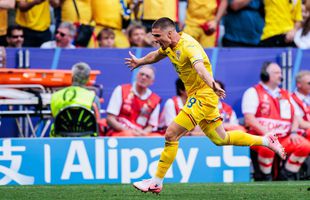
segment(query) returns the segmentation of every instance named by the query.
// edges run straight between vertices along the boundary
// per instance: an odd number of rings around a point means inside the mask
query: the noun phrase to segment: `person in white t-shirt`
[[[165,102],[163,110],[161,114],[160,113],[159,125],[160,129],[164,131],[166,130],[166,129],[173,120],[177,115],[180,111],[186,102],[187,98],[187,94],[185,90],[185,87],[181,79],[178,78],[175,83],[176,87],[176,91],[177,95],[170,98]]]
[[[66,22],[62,22],[59,26],[55,34],[55,40],[46,42],[41,45],[41,48],[61,48],[74,49],[75,47],[72,43],[74,37],[76,32],[76,28],[72,23]]]
[[[297,31],[294,37],[294,42],[298,48],[305,49],[309,49],[310,47],[310,16],[308,16],[303,23],[302,28],[298,30]]]
[[[260,76],[261,80],[257,85],[248,89],[244,94],[242,100],[242,111],[244,115],[246,124],[249,128],[249,133],[256,135],[264,135],[271,132],[275,133],[279,136],[279,141],[285,149],[288,155],[288,158],[280,171],[279,180],[295,180],[301,165],[310,153],[310,142],[303,137],[297,134],[298,122],[294,114],[294,110],[289,93],[279,87],[282,81],[282,72],[280,67],[277,63],[271,62],[265,62],[262,67]],[[264,147],[253,146],[251,149],[252,159],[254,166],[254,180],[272,180],[272,169],[275,153]]]
[[[223,125],[226,131],[237,130],[241,130],[245,132],[246,132],[246,129],[242,126],[239,123],[239,121],[235,112],[231,106],[223,101],[219,101],[218,106],[223,122]],[[225,86],[221,81],[217,80],[216,79],[216,84],[218,84],[220,88],[221,88],[226,91],[225,88]]]
[[[114,90],[108,104],[107,111],[107,122],[109,127],[106,136],[124,136],[128,137],[139,136],[159,136],[160,134],[151,132],[154,130],[157,130],[160,107],[161,98],[156,94],[149,89],[149,86],[152,85],[155,79],[155,73],[154,68],[150,65],[144,65],[138,71],[135,83],[131,84],[125,84],[117,86]]]
[[[296,90],[292,95],[292,102],[294,106],[296,115],[298,119],[299,123],[299,128],[304,131],[303,134],[309,141],[310,139],[310,73],[309,69],[304,71],[300,71],[296,77],[296,85],[297,89]]]

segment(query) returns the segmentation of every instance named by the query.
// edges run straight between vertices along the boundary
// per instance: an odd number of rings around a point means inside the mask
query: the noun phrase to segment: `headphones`
[[[272,63],[271,61],[267,61],[263,63],[261,70],[260,76],[260,80],[264,83],[268,82],[270,78],[269,73],[268,74],[267,70],[270,64],[272,64]]]

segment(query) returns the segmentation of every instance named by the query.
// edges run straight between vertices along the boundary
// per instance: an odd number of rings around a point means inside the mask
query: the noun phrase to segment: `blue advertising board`
[[[37,139],[0,139],[0,185],[65,184],[130,183],[137,180],[151,177],[155,173],[158,160],[164,144],[164,138],[112,138],[103,137],[99,138],[59,138],[51,139],[47,138]],[[165,182],[183,183],[192,182],[248,182],[250,178],[250,170],[249,147],[241,147],[225,146],[221,147],[215,146],[207,137],[184,137],[180,142],[179,148],[175,161],[169,170],[166,175]]]

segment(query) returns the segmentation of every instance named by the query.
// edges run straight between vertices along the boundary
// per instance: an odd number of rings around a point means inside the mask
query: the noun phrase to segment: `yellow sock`
[[[227,136],[226,136],[228,140],[227,142],[229,145],[244,146],[250,146],[263,145],[263,137],[249,134],[242,131],[236,130],[232,131],[227,131]]]
[[[159,178],[163,179],[166,173],[172,164],[175,158],[177,153],[179,141],[173,141],[171,142],[167,141],[166,140],[165,145],[163,152],[161,154],[157,169],[155,176]]]

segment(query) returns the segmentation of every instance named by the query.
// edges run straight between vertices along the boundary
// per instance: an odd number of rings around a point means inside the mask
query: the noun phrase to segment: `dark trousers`
[[[258,45],[249,44],[238,42],[236,42],[226,39],[227,38],[223,38],[222,41],[222,46],[225,47],[257,47]]]
[[[295,43],[293,42],[287,43],[285,40],[286,35],[284,34],[279,34],[281,35],[277,35],[266,39],[261,41],[259,44],[260,47],[296,47]]]
[[[23,28],[24,34],[24,42],[23,46],[26,47],[40,47],[43,43],[51,40],[51,33],[49,29],[49,27],[47,30],[43,31],[37,31],[26,28]]]
[[[4,36],[0,36],[0,46],[7,46],[6,35],[2,35]]]

